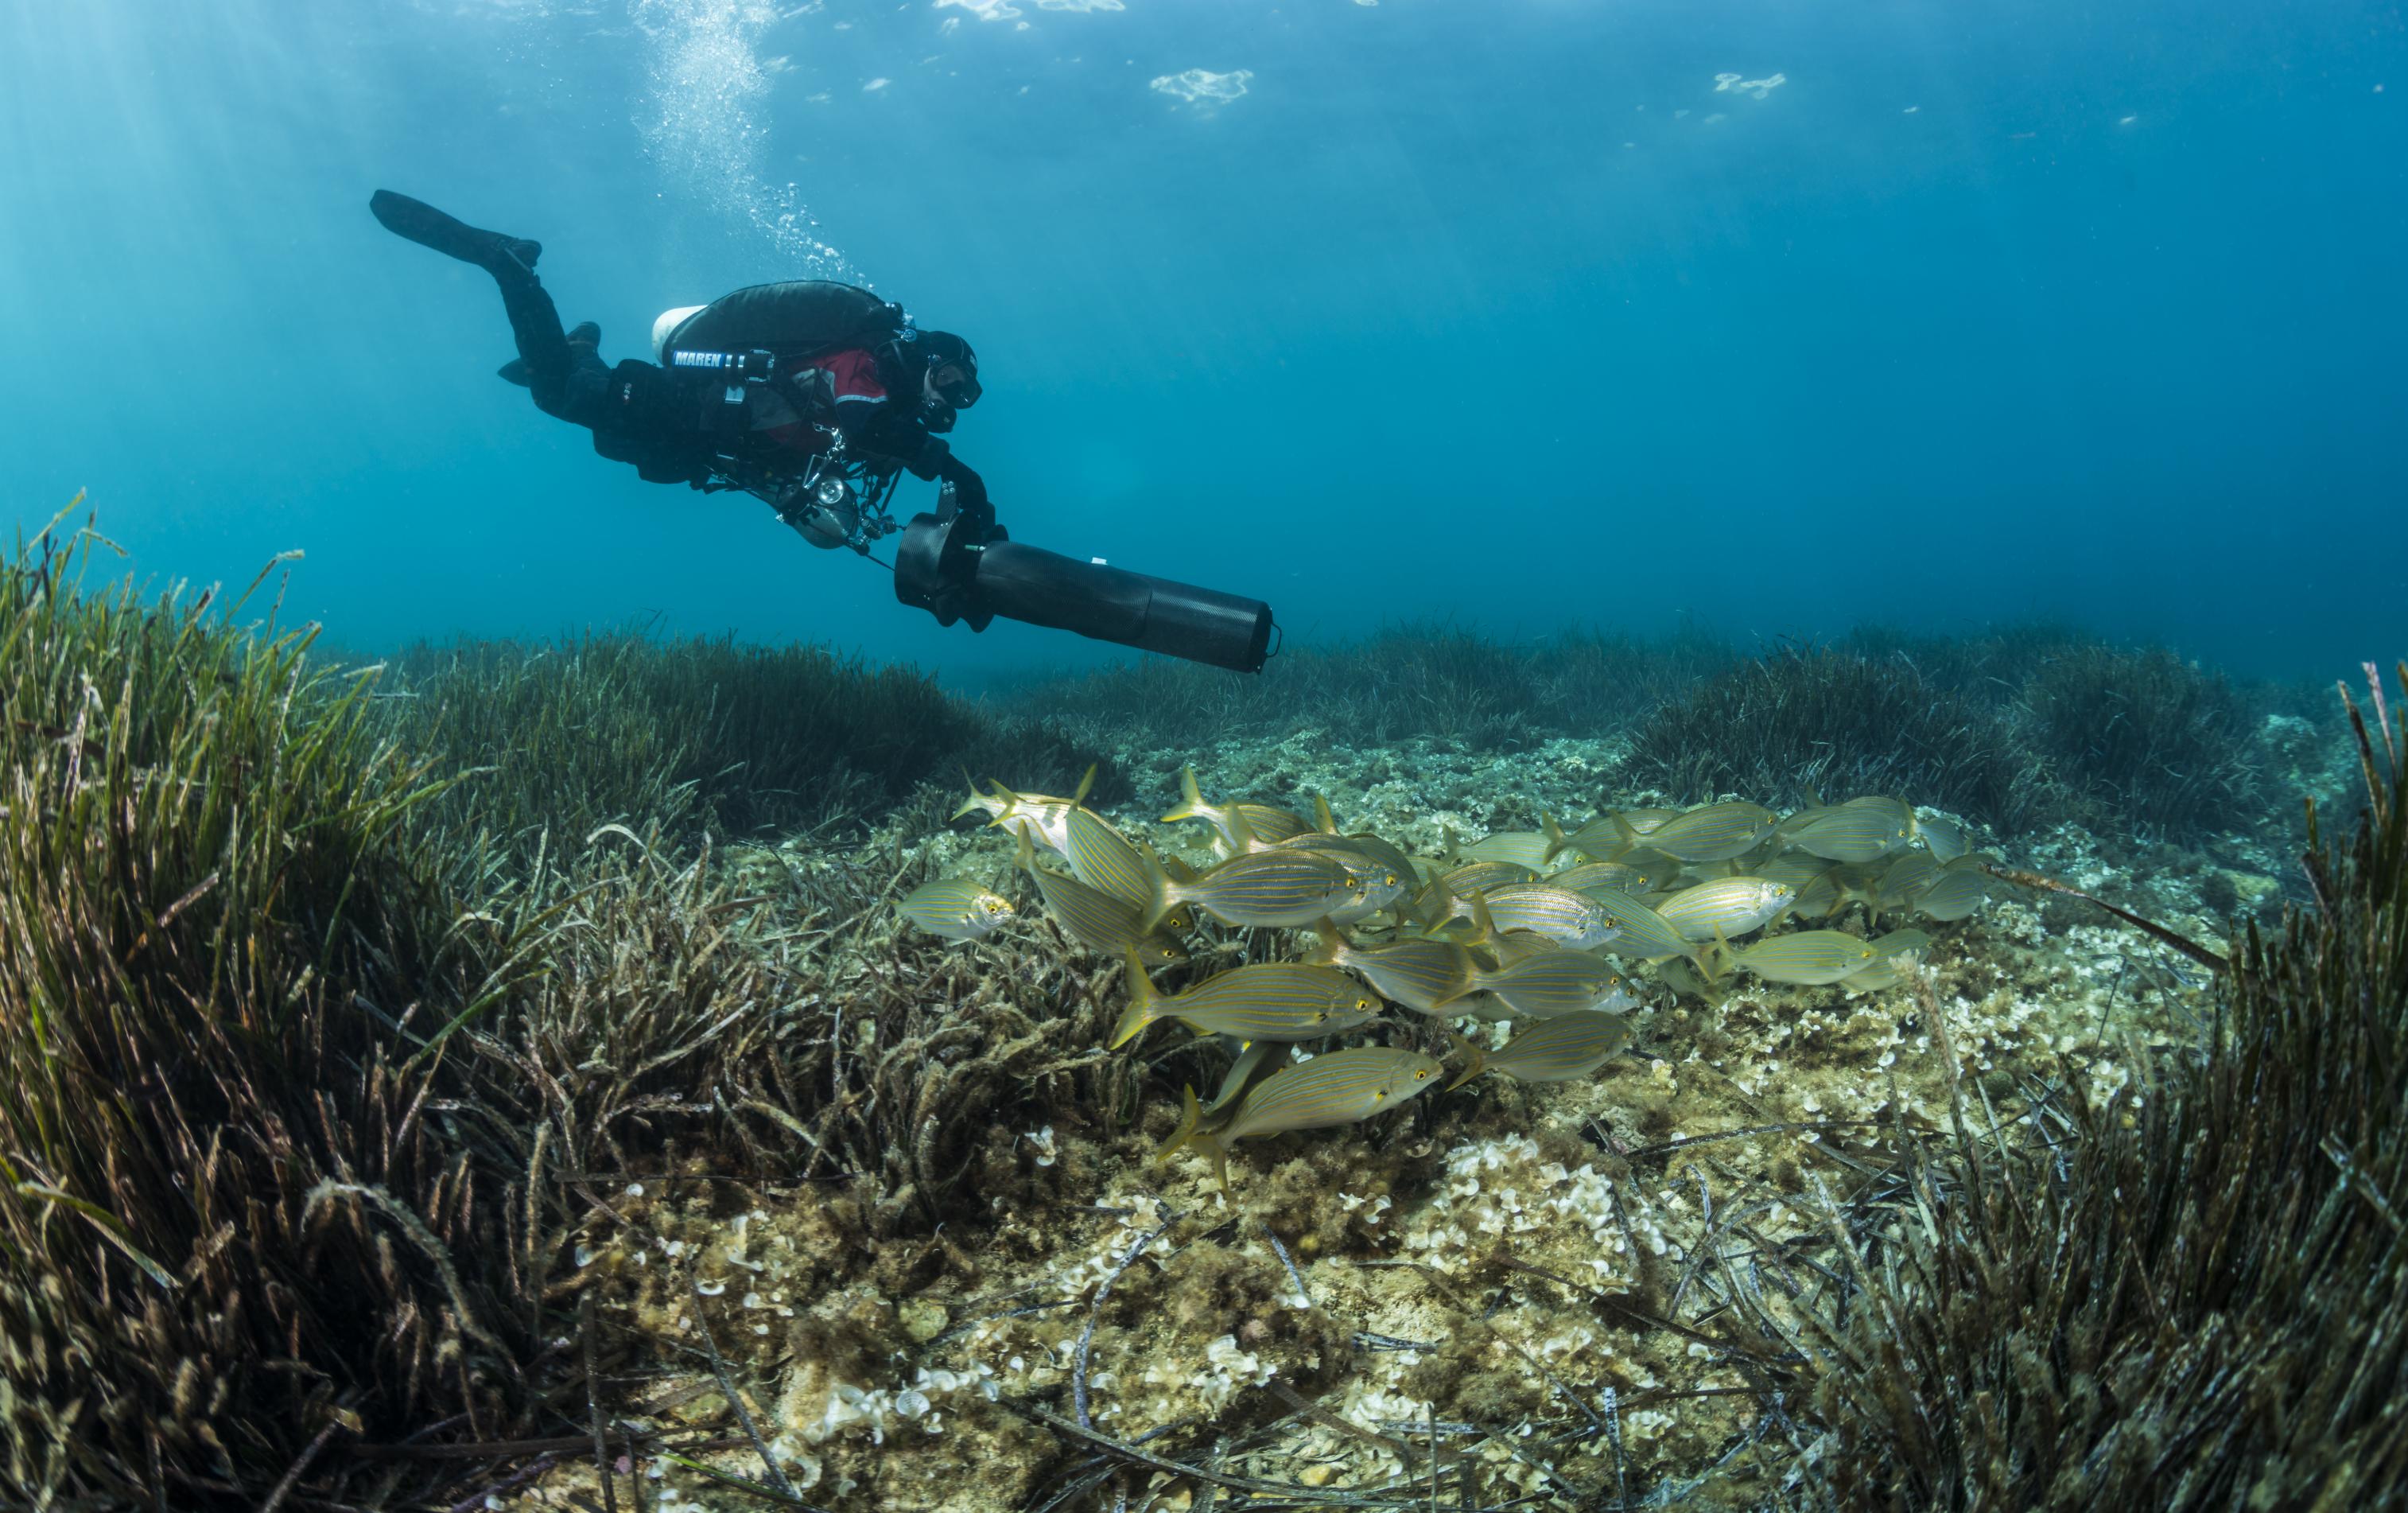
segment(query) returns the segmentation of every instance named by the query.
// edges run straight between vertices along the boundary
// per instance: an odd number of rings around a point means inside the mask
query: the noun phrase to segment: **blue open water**
[[[0,6],[0,509],[36,526],[83,486],[144,575],[244,582],[273,552],[306,549],[288,603],[350,645],[624,623],[832,641],[940,668],[955,681],[1093,655],[1068,637],[1006,625],[977,640],[895,604],[882,573],[801,543],[753,500],[643,484],[493,375],[512,350],[490,279],[385,234],[365,209],[380,185],[546,244],[541,271],[567,320],[598,319],[607,358],[641,354],[653,314],[749,282],[824,273],[861,278],[981,349],[987,397],[955,435],[1019,539],[1271,598],[1294,636],[1338,639],[1426,614],[1516,634],[1575,621],[1651,632],[1687,612],[1744,640],[1882,621],[1942,630],[2048,614],[2263,674],[2322,675],[2408,648],[2408,34],[2397,4],[1479,0],[980,0],[735,5],[721,0],[81,1]]]

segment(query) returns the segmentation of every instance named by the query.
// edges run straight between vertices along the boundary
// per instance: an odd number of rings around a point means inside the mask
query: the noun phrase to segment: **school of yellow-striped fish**
[[[1441,856],[1417,857],[1369,830],[1343,830],[1325,800],[1312,799],[1310,814],[1254,801],[1209,802],[1189,768],[1165,824],[1203,822],[1211,856],[1194,860],[1129,837],[1086,804],[1094,770],[1069,798],[1015,792],[992,780],[956,811],[1008,831],[1039,907],[1026,910],[983,881],[961,875],[925,882],[896,905],[914,927],[967,943],[1042,915],[1069,947],[1120,963],[1125,1003],[1107,1048],[1131,1048],[1163,1020],[1228,1047],[1232,1064],[1209,1104],[1186,1092],[1178,1126],[1157,1158],[1189,1147],[1207,1155],[1226,1189],[1227,1149],[1239,1139],[1352,1124],[1489,1072],[1530,1083],[1587,1077],[1638,1040],[1628,1016],[1653,994],[1720,1000],[1738,978],[1863,994],[1894,987],[1934,942],[1903,919],[1941,925],[1968,917],[1992,895],[1995,856],[1971,849],[1964,827],[1893,795],[1867,795],[1784,814],[1747,800],[1607,811],[1569,831],[1543,814],[1540,829],[1447,840]],[[1229,953],[1234,930],[1274,930],[1283,957],[1192,975],[1200,961]],[[1185,965],[1185,986],[1166,991],[1150,973]]]

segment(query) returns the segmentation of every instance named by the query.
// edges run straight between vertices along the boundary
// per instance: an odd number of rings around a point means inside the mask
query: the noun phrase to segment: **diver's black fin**
[[[509,382],[523,387],[532,387],[524,359],[513,359],[497,369],[497,376]]]
[[[506,258],[531,273],[542,251],[538,242],[474,228],[423,202],[385,190],[378,190],[371,197],[370,209],[380,223],[394,234],[442,253],[500,272],[493,267],[497,259]]]

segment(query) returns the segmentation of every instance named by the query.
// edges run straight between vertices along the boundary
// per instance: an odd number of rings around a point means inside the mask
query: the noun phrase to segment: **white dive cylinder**
[[[700,305],[670,309],[665,311],[656,319],[652,331],[652,344],[655,363],[665,365],[666,342],[679,325],[706,307]]]

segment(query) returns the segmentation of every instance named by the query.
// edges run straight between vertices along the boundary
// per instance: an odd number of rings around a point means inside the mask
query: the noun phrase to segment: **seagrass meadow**
[[[63,520],[0,567],[0,1502],[37,1509],[866,1509],[2362,1507],[2408,1497],[2408,682],[2368,671],[2345,694],[2232,682],[2172,656],[2040,625],[1946,641],[1870,627],[1834,642],[1743,651],[1700,632],[1505,644],[1432,625],[1289,654],[1254,681],[1162,663],[1031,682],[972,703],[919,674],[819,652],[611,632],[349,655],[280,615],[282,563],[240,593],[150,591],[125,582],[107,540]],[[1899,970],[1849,987],[1630,972],[1625,1050],[1567,1081],[1484,1075],[1354,1122],[1235,1143],[1226,1190],[1178,1134],[1183,1088],[1219,1086],[1234,1047],[1158,1028],[1115,1049],[1131,969],[1063,927],[1021,867],[1010,829],[956,818],[963,775],[1068,795],[1094,766],[1086,810],[1158,856],[1206,865],[1181,789],[1336,817],[1433,865],[1552,825],[1747,798],[1784,812],[1878,793],[1997,859],[1986,903],[1917,922],[1928,942]],[[1298,930],[1194,921],[1162,993],[1303,951]],[[981,939],[951,942],[904,922],[897,901],[938,878],[974,878],[1011,907]],[[1453,1066],[1514,1032],[1439,1007],[1360,1031]],[[1880,895],[1833,901],[1820,928],[1874,936]]]

